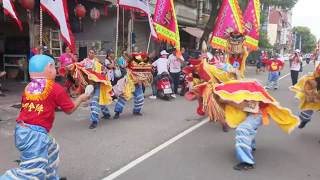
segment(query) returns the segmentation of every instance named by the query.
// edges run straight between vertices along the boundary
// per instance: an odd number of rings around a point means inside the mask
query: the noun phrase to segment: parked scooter
[[[172,97],[173,92],[171,86],[170,78],[168,73],[165,72],[161,74],[159,79],[157,83],[157,96],[162,99],[166,100],[170,100]]]

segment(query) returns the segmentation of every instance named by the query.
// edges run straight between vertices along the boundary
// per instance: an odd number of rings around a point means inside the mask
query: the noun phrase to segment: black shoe
[[[89,129],[93,129],[96,128],[98,123],[96,122],[92,122],[90,126],[89,125]]]
[[[111,115],[109,114],[105,115],[104,114],[103,119],[105,119],[107,120],[111,118]]]
[[[252,164],[247,163],[243,162],[241,163],[240,163],[234,166],[233,169],[236,170],[240,171],[243,170],[247,170],[254,169],[254,165]]]
[[[303,123],[302,121],[298,127],[299,129],[303,129],[305,126],[309,121],[303,121]]]
[[[15,162],[19,165],[21,162],[21,160],[16,160],[13,162]]]
[[[120,113],[118,112],[116,112],[113,118],[114,119],[119,119],[120,115]]]
[[[138,116],[142,116],[144,115],[140,112],[133,112],[133,115]]]
[[[67,178],[66,177],[63,177],[59,178],[59,180],[67,180]]]
[[[222,127],[223,132],[228,132],[229,130],[229,128],[227,124],[224,124]]]

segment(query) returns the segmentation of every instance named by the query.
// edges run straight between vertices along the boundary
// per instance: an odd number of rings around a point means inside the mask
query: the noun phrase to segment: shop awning
[[[183,30],[189,34],[195,37],[200,39],[201,38],[203,34],[203,30],[199,28],[193,27],[186,27],[181,29]]]

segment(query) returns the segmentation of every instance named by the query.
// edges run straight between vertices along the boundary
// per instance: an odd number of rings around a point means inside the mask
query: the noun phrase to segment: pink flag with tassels
[[[243,20],[241,11],[237,0],[223,0],[216,22],[215,26],[210,42],[211,46],[215,48],[222,49],[226,49],[227,47],[227,40],[226,40],[230,32],[237,32],[242,34],[244,32],[243,27]]]
[[[246,37],[244,44],[247,47],[251,50],[253,51],[258,49],[259,38],[260,18],[260,11],[261,13],[260,6],[260,0],[249,0],[249,2],[244,14],[244,26]]]

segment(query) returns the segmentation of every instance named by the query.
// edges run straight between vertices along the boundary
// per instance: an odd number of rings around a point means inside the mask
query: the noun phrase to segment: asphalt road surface
[[[234,179],[239,180],[305,180],[320,180],[320,142],[320,130],[319,113],[314,114],[313,121],[302,130],[298,129],[288,136],[273,123],[268,126],[263,126],[258,130],[257,141],[257,150],[255,154],[257,163],[255,169],[247,172],[239,172],[232,169],[233,165],[237,163],[235,156],[234,141],[234,131],[232,130],[227,133],[223,133],[220,126],[214,123],[207,123],[207,119],[202,119],[195,114],[196,102],[189,102],[180,97],[172,101],[152,100],[147,99],[143,111],[145,116],[139,117],[131,116],[131,102],[119,120],[102,120],[97,129],[89,130],[88,107],[81,107],[75,114],[68,116],[61,113],[57,113],[55,125],[51,133],[60,144],[60,174],[72,180],[96,180],[100,179],[135,180],[207,180],[211,179],[230,180]],[[14,146],[14,121],[0,122],[0,174],[10,168],[18,166],[14,161],[20,157]],[[291,109],[294,114],[299,114],[298,102],[288,88],[291,83],[287,68],[282,72],[279,91],[269,91],[282,105]],[[256,75],[253,68],[249,67],[247,77],[257,79],[264,83],[266,79],[266,72]],[[304,68],[304,74],[313,68],[309,65]]]

